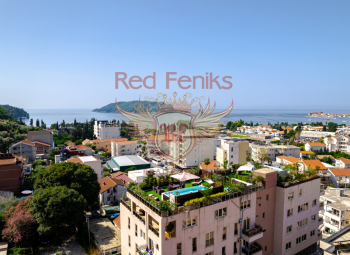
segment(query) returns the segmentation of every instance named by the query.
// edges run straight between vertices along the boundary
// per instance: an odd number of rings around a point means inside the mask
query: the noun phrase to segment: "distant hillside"
[[[0,119],[5,120],[10,120],[14,119],[12,117],[4,108],[0,107]]]
[[[13,118],[17,119],[21,117],[24,118],[29,118],[29,113],[23,110],[23,109],[8,105],[0,105],[0,107],[4,108]]]
[[[122,102],[118,102],[118,104],[121,108],[130,112],[135,112],[133,106],[133,102],[135,102],[135,106],[138,107],[139,103],[135,99],[135,101]],[[118,112],[115,106],[115,103],[112,103],[98,109],[94,109],[93,112],[99,112],[112,113],[116,113]],[[156,102],[149,102],[149,107],[152,112],[158,110],[158,103]],[[141,101],[142,105],[145,106],[147,105],[148,101]]]

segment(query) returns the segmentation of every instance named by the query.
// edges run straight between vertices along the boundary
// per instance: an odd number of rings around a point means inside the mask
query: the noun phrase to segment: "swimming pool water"
[[[187,194],[192,192],[196,192],[205,188],[203,187],[198,186],[195,186],[187,188],[176,190],[177,191],[170,191],[174,194],[174,192],[179,192],[181,196],[182,195]],[[171,192],[166,192],[164,193],[163,194],[169,197],[169,193]]]

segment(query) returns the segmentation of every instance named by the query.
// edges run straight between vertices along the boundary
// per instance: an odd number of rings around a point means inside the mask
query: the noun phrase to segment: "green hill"
[[[1,107],[0,108],[0,119],[5,120],[11,120],[13,119],[11,115],[6,111],[7,110]]]
[[[116,108],[115,103],[111,103],[101,108],[95,109],[92,111],[95,112],[116,113],[118,112]],[[135,106],[137,107],[139,101],[135,100],[135,101],[122,102],[118,102],[118,104],[121,108],[130,112],[135,112],[133,106],[133,102],[135,102]],[[157,111],[158,109],[158,103],[156,102],[149,102],[149,109],[153,112]],[[142,105],[145,106],[147,105],[148,101],[141,101]]]
[[[29,113],[23,110],[23,109],[8,105],[0,105],[0,107],[4,108],[13,118],[17,119],[21,117],[24,118],[29,118]]]

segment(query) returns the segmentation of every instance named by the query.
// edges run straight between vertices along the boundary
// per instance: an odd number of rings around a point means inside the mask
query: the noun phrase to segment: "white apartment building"
[[[36,159],[37,151],[34,143],[30,141],[26,140],[23,140],[9,147],[9,152],[12,153],[16,153],[19,155],[27,155],[31,161]]]
[[[82,156],[75,158],[71,158],[66,161],[67,162],[80,163],[83,165],[87,165],[91,167],[97,175],[98,176],[98,180],[101,180],[103,177],[103,171],[102,164],[100,160],[94,156]]]
[[[112,141],[111,144],[111,156],[113,157],[117,156],[132,155],[136,155],[137,153],[137,142],[133,141],[119,141],[121,142],[116,141]]]
[[[328,169],[327,171],[330,175],[330,180],[336,187],[341,188],[350,188],[350,169],[346,168],[337,168],[333,169]]]
[[[305,144],[305,150],[308,151],[322,150],[323,152],[326,148],[326,145],[322,143],[316,142],[309,142]]]
[[[338,168],[350,168],[350,159],[340,158],[336,159],[335,160],[335,166]]]
[[[336,151],[338,150],[346,153],[350,153],[350,139],[348,136],[342,135],[337,135],[330,137],[326,137],[324,140],[326,147],[328,151]]]
[[[290,156],[298,158],[300,157],[300,148],[296,146],[292,145],[264,145],[250,144],[251,152],[251,156],[254,161],[260,161],[259,154],[260,156],[262,151],[266,156],[270,158],[271,161],[276,161],[276,157],[283,156],[289,157]]]
[[[332,188],[328,188],[325,192],[320,198],[320,203],[324,208],[319,212],[320,216],[324,218],[324,225],[322,229],[323,234],[328,235],[333,234],[344,228],[350,224],[350,203],[349,198],[347,194],[345,194],[346,190],[344,189]]]
[[[304,254],[314,254],[317,250],[317,243],[321,238],[318,232],[318,228],[322,223],[322,218],[319,219],[319,211],[320,206],[319,202],[320,192],[320,178],[311,179],[302,183],[298,183],[282,187],[277,184],[276,193],[275,218],[274,253],[275,254],[283,255]]]
[[[114,123],[110,123],[107,121],[95,121],[94,130],[94,135],[95,135],[97,139],[119,138],[121,137],[120,134],[120,127],[119,127]]]
[[[122,180],[115,179],[108,176],[107,176],[98,181],[101,187],[99,198],[99,201],[101,205],[106,205],[112,203],[117,203],[119,204],[121,199],[124,193],[126,195],[127,191]]]
[[[227,160],[229,165],[230,163],[235,164],[239,164],[243,165],[247,163],[246,158],[249,154],[249,142],[245,140],[237,139],[221,139],[221,144],[220,146],[216,148],[216,160],[220,163],[221,167],[223,165],[225,160]]]

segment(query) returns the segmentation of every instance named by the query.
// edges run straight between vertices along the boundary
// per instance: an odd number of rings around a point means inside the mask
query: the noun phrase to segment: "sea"
[[[315,118],[307,117],[307,114],[316,110],[296,110],[274,109],[233,109],[231,113],[220,121],[236,121],[241,119],[248,123],[253,122],[253,124],[259,123],[260,124],[268,124],[269,122],[273,124],[279,122],[287,122],[290,124],[318,122],[334,122],[340,124],[350,124],[350,118],[334,118],[327,120],[323,120],[323,118]],[[97,120],[106,120],[111,121],[114,119],[121,121],[123,120],[127,121],[128,119],[118,113],[109,113],[93,112],[92,109],[24,109],[30,114],[30,118],[33,118],[35,124],[36,119],[43,120],[49,128],[51,124],[58,122],[60,123],[64,120],[67,123],[73,123],[75,118],[79,122],[84,122],[93,118]],[[29,119],[25,119],[26,124],[29,125]],[[215,112],[222,111],[222,109],[216,109]],[[345,112],[340,110],[338,111],[331,111],[334,112]]]

